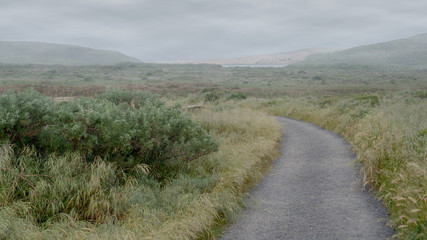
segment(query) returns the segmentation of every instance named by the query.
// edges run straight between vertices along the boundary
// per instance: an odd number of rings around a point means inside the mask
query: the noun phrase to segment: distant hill
[[[0,41],[0,63],[9,64],[50,64],[73,65],[110,65],[123,62],[140,62],[138,59],[127,56],[119,52],[106,50],[101,50],[77,46],[69,45],[56,44],[33,42],[20,42]]]
[[[407,66],[419,68],[427,68],[427,34],[421,34],[409,38],[380,43],[371,45],[361,46],[333,53],[317,54],[307,57],[307,59],[299,64],[348,64],[371,65],[394,65]]]
[[[243,57],[223,59],[200,60],[194,61],[189,60],[175,61],[156,61],[155,63],[179,63],[183,64],[188,63],[200,64],[203,63],[211,64],[230,65],[286,65],[295,63],[304,60],[308,56],[312,54],[320,53],[333,52],[339,49],[320,49],[306,49],[292,52],[272,54],[259,55]]]

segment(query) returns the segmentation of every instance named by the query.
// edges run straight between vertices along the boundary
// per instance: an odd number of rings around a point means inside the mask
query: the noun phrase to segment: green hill
[[[332,64],[347,64],[370,65],[393,65],[408,66],[418,68],[427,68],[427,33],[425,34],[417,35],[409,38],[380,43],[371,45],[361,46],[337,52],[311,55],[304,61],[300,64],[323,64],[327,65]]]
[[[140,62],[138,59],[127,56],[119,52],[114,51],[93,49],[84,47],[68,45],[33,42],[18,42],[0,41],[0,63],[7,64],[50,64],[73,65],[110,65],[125,62]]]

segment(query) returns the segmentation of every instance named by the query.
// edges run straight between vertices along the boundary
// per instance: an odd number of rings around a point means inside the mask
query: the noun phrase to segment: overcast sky
[[[0,0],[0,41],[32,41],[71,44],[95,48],[116,50],[145,61],[154,60],[192,60],[235,57],[271,53],[287,52],[306,48],[329,47],[344,48],[407,37],[427,32],[427,0],[281,0],[71,0],[67,1],[53,0]]]

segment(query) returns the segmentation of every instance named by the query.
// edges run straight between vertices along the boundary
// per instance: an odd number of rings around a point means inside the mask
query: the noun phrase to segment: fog
[[[407,37],[426,32],[427,20],[427,2],[419,0],[408,1],[388,0],[363,0],[359,1],[341,0],[310,0],[306,1],[290,0],[218,0],[214,1],[188,0],[175,1],[171,0],[79,0],[63,2],[48,0],[24,0],[20,1],[0,0],[0,40],[9,41],[32,41],[71,44],[95,48],[116,50],[145,61],[156,60],[191,60],[236,57],[260,54],[284,52],[307,48],[328,47],[344,48]]]

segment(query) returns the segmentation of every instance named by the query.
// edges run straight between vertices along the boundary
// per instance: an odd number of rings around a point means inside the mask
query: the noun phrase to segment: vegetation
[[[2,94],[0,102],[1,115],[0,182],[0,238],[5,239],[142,239],[182,239],[202,237],[212,237],[211,229],[219,219],[232,219],[241,209],[244,192],[250,182],[260,177],[262,171],[278,154],[276,144],[280,137],[279,125],[271,118],[248,109],[237,108],[235,102],[225,105],[217,104],[208,109],[198,110],[192,113],[192,122],[187,114],[180,112],[177,107],[167,107],[156,97],[149,94],[114,90],[91,98],[83,98],[70,102],[56,103],[32,90],[23,92]],[[213,152],[218,147],[210,134],[219,142],[219,151]],[[171,162],[171,152],[175,158]]]
[[[417,64],[410,64],[397,49],[390,58],[381,53],[377,56],[385,61],[373,64],[360,58],[357,62],[335,61],[309,62],[284,68],[223,68],[217,65],[176,65],[133,63],[97,66],[0,65],[0,239],[46,239],[50,238],[87,239],[181,239],[214,238],[218,226],[234,218],[242,208],[242,198],[248,187],[261,177],[269,162],[277,156],[277,142],[280,137],[279,125],[269,115],[279,115],[312,122],[341,134],[352,144],[362,171],[362,184],[375,191],[376,195],[389,207],[391,222],[401,239],[427,239],[426,107],[427,72],[417,56]],[[357,48],[350,51],[370,52],[398,47],[406,41],[396,41],[382,45]],[[184,113],[180,106],[199,106]],[[148,93],[140,93],[141,90],[160,94],[163,99]],[[383,59],[396,59],[397,55],[404,63]],[[426,36],[419,36],[407,41],[417,41]],[[329,55],[341,57],[346,51]],[[31,86],[36,90],[17,91]]]
[[[181,113],[178,108],[164,107],[160,101],[148,94],[117,91],[108,91],[104,94],[97,96],[98,99],[83,98],[70,102],[56,103],[32,90],[15,94],[11,93],[3,95],[0,99],[2,121],[0,127],[0,136],[3,141],[13,145],[17,152],[26,147],[34,146],[38,153],[43,155],[52,153],[61,154],[72,151],[79,152],[86,161],[93,162],[95,158],[99,158],[116,163],[122,169],[133,168],[139,164],[161,165],[163,169],[165,163],[182,160],[189,161],[216,150],[217,146],[213,139],[207,135],[201,127],[192,123],[190,119]]]
[[[194,93],[199,93],[206,89],[221,92],[241,92],[248,96],[269,97],[277,97],[285,94],[290,95],[315,94],[319,95],[330,94],[340,94],[389,91],[394,91],[409,88],[414,89],[427,88],[427,71],[401,67],[340,64],[336,65],[305,65],[291,66],[284,68],[226,68],[216,65],[178,65],[131,63],[108,66],[56,66],[34,65],[0,65],[0,91],[11,89],[23,89],[32,87],[47,95],[60,97],[69,96],[91,96],[95,94],[104,92],[107,87],[116,87],[149,91],[161,94],[185,96]]]

